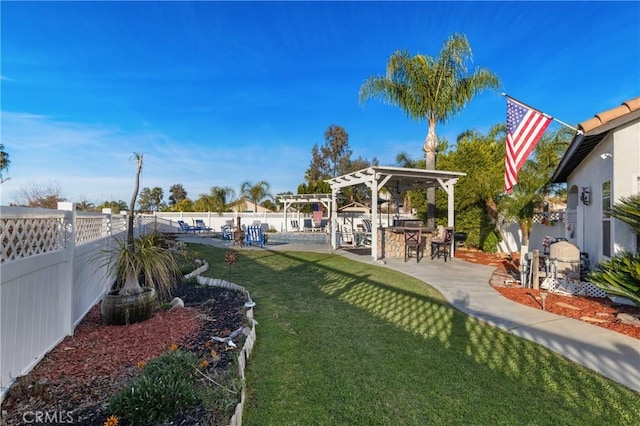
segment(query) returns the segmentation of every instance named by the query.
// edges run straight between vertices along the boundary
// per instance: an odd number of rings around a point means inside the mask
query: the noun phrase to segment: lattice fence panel
[[[113,215],[112,218],[111,227],[111,231],[112,235],[114,235],[118,233],[123,232],[127,230],[127,216],[123,215],[121,216]]]
[[[555,222],[557,221],[562,222],[564,219],[564,212],[554,212],[534,213],[532,217],[532,223],[540,223]]]
[[[103,237],[109,234],[109,225],[107,217],[76,217],[76,244],[81,245]]]
[[[0,222],[2,228],[1,233],[3,236],[1,258],[1,262],[11,261],[43,253],[60,250],[65,247],[65,233],[69,225],[65,219],[53,218],[28,218],[24,219],[5,219]]]

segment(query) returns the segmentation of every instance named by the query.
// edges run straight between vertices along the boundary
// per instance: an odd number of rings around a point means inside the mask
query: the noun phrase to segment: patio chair
[[[177,222],[180,227],[180,230],[185,233],[195,233],[196,231],[196,227],[188,225],[182,220],[178,220]]]
[[[342,245],[346,245],[353,246],[355,245],[354,235],[352,230],[350,227],[344,226],[343,226],[341,231],[340,232],[342,243]]]
[[[328,220],[326,219],[321,219],[320,222],[316,223],[313,223],[313,231],[324,231],[328,222]]]
[[[255,244],[259,245],[262,248],[265,244],[265,235],[262,231],[261,226],[250,226],[246,228],[246,239],[245,241],[246,245],[251,246]]]
[[[195,220],[196,226],[196,231],[201,232],[207,232],[207,233],[212,231],[212,228],[205,225],[204,220],[202,219],[197,219]]]
[[[367,245],[367,246],[371,245],[372,225],[371,219],[364,218],[366,219],[362,219],[362,223],[364,232],[364,236],[362,242],[363,245]]]
[[[313,224],[312,219],[308,218],[310,219],[304,219],[303,224],[303,231],[312,231],[313,229]]]
[[[296,231],[300,231],[299,223],[298,220],[291,220],[290,222],[290,226],[292,230]]]
[[[439,225],[438,230],[438,235],[431,240],[431,257],[432,261],[436,256],[438,259],[442,256],[444,257],[444,261],[447,262],[447,257],[451,258],[451,248],[454,229],[450,227],[445,228]]]
[[[221,226],[222,235],[222,239],[225,241],[231,241],[232,239],[232,226],[227,224],[228,225],[225,225]]]
[[[404,228],[405,252],[405,263],[411,256],[411,251],[415,252],[416,258],[416,262],[418,263],[421,257],[420,254],[422,246],[422,232],[421,228]]]

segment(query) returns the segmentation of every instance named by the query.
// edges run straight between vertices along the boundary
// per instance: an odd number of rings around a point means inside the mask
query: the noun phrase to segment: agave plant
[[[640,307],[640,255],[626,252],[613,256],[609,261],[601,261],[594,271],[590,272],[586,277],[588,281],[611,294],[628,298]]]
[[[598,287],[612,294],[628,298],[640,307],[640,255],[627,252],[623,252],[614,256],[609,261],[601,261],[594,271],[588,274],[587,279]],[[629,225],[636,233],[640,233],[640,196],[636,195],[621,198],[620,201],[611,207],[610,212],[611,216]]]

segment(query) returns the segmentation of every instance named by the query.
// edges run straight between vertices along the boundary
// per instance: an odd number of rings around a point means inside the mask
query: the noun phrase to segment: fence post
[[[62,225],[64,232],[64,250],[66,258],[65,276],[62,283],[61,307],[64,314],[63,327],[63,332],[67,335],[72,335],[74,331],[74,313],[76,288],[75,277],[75,255],[77,224],[75,208],[75,204],[71,202],[58,202],[57,209],[68,212],[65,213]]]

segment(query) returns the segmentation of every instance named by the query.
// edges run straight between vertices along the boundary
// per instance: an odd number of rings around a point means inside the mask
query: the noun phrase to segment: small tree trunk
[[[138,277],[138,272],[131,271],[127,276],[125,283],[121,289],[120,288],[119,294],[124,295],[133,295],[141,293],[143,291],[142,287],[139,282]]]
[[[436,166],[437,137],[435,131],[435,120],[431,119],[429,121],[429,131],[424,145],[426,165],[425,170],[435,170]],[[427,188],[427,221],[426,226],[430,229],[435,229],[435,188]]]
[[[134,190],[129,208],[128,220],[127,235],[127,244],[130,250],[133,250],[134,226],[134,209],[137,196],[139,190],[139,186],[140,176],[142,168],[143,162],[143,158],[142,154],[134,154],[137,160],[137,169]]]

